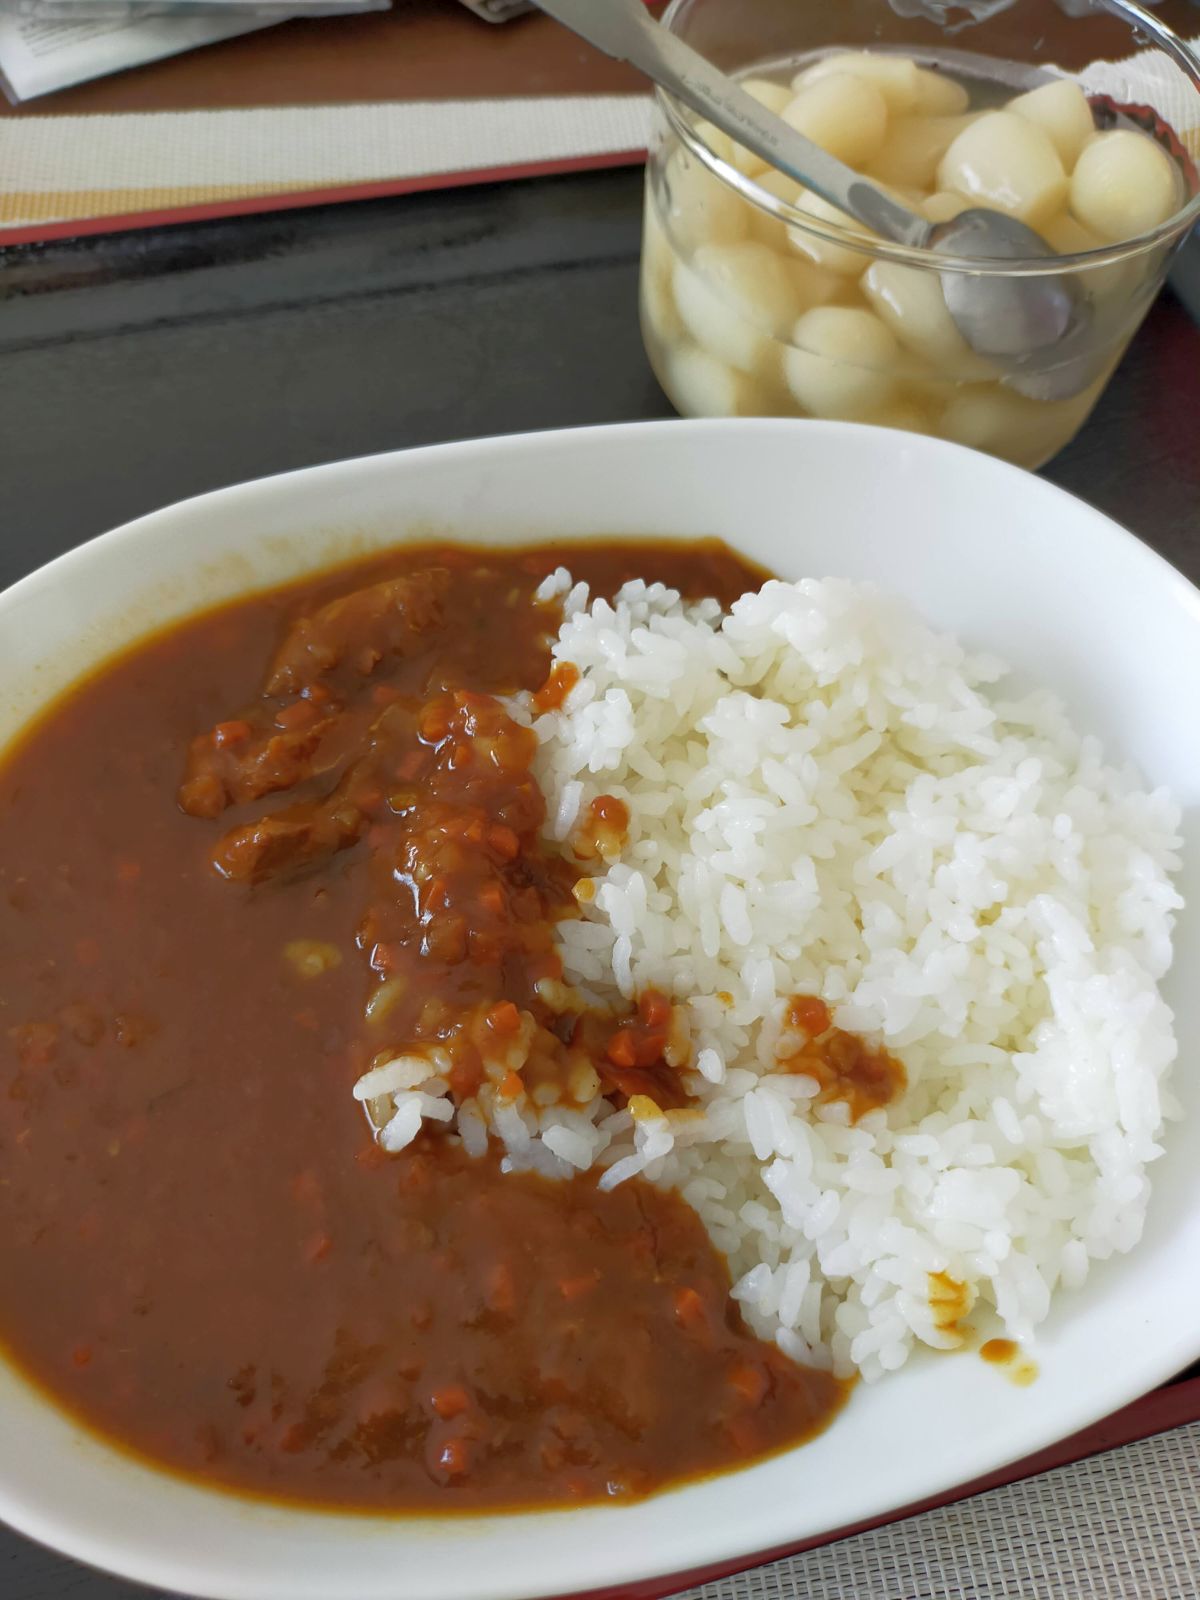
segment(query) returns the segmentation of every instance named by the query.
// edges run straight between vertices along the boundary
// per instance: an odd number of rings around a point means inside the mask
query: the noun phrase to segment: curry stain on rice
[[[830,1009],[818,996],[794,995],[787,1001],[784,1016],[785,1029],[777,1054],[780,1063],[789,1073],[811,1077],[818,1084],[818,1104],[845,1103],[853,1123],[871,1111],[888,1105],[903,1093],[908,1080],[903,1064],[883,1047],[870,1045],[862,1036],[834,1026]]]
[[[970,1285],[954,1278],[944,1270],[928,1274],[928,1299],[936,1329],[954,1339],[956,1348],[960,1347],[970,1332],[963,1319],[968,1315],[974,1303],[975,1293]]]

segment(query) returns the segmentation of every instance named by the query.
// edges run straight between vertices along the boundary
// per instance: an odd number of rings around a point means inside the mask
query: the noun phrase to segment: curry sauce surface
[[[494,1156],[473,1161],[435,1132],[395,1157],[380,1152],[350,1091],[362,1064],[360,1031],[369,972],[351,955],[361,938],[368,846],[357,838],[304,872],[230,881],[213,852],[247,809],[188,816],[177,802],[190,740],[254,699],[296,620],[365,585],[435,565],[451,573],[447,613],[388,675],[399,694],[460,686],[482,695],[539,686],[547,675],[545,619],[530,602],[536,583],[562,559],[605,594],[634,574],[728,601],[762,576],[719,547],[635,543],[507,552],[415,548],[220,609],[135,648],[58,703],[0,769],[0,1338],[14,1362],[85,1423],[139,1455],[212,1484],[291,1501],[373,1510],[437,1510],[634,1496],[798,1442],[825,1424],[844,1398],[841,1386],[750,1336],[728,1295],[729,1271],[681,1200],[635,1181],[603,1195],[586,1176],[559,1183],[501,1172]],[[281,953],[298,940],[348,953],[340,963],[307,978]]]

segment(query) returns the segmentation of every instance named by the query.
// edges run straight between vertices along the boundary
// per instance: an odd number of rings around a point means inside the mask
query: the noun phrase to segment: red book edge
[[[644,148],[497,167],[490,167],[306,189],[290,190],[162,209],[10,227],[0,226],[0,247],[158,227],[407,194],[614,167],[643,165],[647,156]]]

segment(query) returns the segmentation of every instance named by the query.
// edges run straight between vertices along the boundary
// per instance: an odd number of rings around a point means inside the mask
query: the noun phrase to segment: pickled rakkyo
[[[1150,133],[1107,112],[1100,119],[1080,86],[1065,76],[1016,95],[898,54],[829,53],[794,70],[757,70],[742,79],[750,93],[810,138],[934,221],[946,221],[973,204],[1005,211],[1033,227],[1063,256],[1091,302],[1096,379],[1069,400],[1042,402],[1012,391],[998,368],[969,348],[948,313],[935,269],[895,259],[850,218],[705,123],[692,124],[716,170],[667,129],[652,151],[648,171],[641,310],[647,350],[666,393],[684,415],[796,415],[880,423],[954,439],[1032,467],[1051,457],[1079,428],[1154,295],[1171,238],[1122,260],[1087,260],[1085,256],[1153,233],[1186,203],[1187,186],[1177,161]],[[736,186],[748,181],[763,198],[758,204]]]

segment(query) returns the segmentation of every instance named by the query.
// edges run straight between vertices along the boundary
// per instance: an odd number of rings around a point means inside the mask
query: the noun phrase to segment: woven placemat
[[[1200,1421],[1142,1441],[688,1592],[686,1600],[1193,1600],[1200,1592]]]

